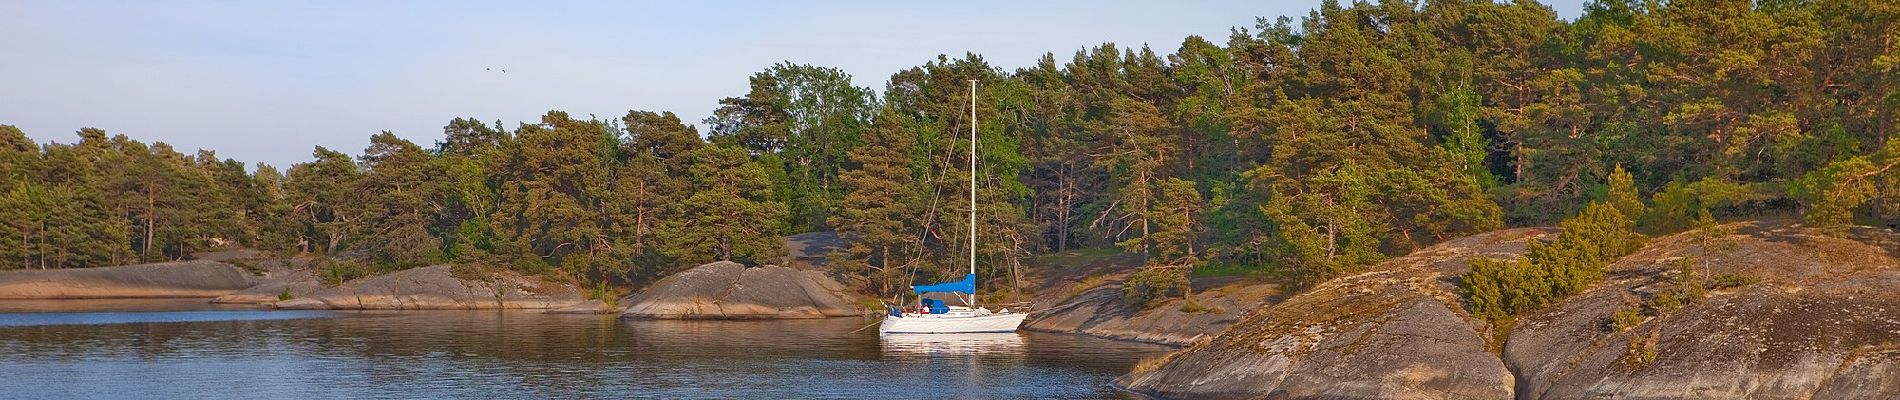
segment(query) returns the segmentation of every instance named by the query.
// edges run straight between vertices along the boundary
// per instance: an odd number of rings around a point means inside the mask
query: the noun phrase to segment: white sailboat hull
[[[903,317],[885,317],[879,328],[880,334],[930,334],[1015,332],[1027,316],[1026,312],[975,316],[947,315],[925,315],[907,314]]]

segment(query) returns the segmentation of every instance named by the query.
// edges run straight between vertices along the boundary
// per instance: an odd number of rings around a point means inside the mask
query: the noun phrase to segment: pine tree
[[[846,251],[847,264],[842,269],[851,273],[868,274],[878,282],[878,293],[890,293],[894,288],[892,280],[899,276],[899,267],[908,265],[916,241],[914,228],[907,223],[918,209],[915,188],[911,185],[914,175],[909,166],[908,151],[914,144],[912,138],[914,134],[903,125],[901,116],[887,106],[865,133],[864,140],[868,145],[854,148],[849,155],[849,163],[857,165],[857,169],[847,169],[840,175],[840,182],[846,190],[838,213],[831,217],[830,225],[837,227],[838,233],[852,240]]]
[[[371,203],[363,223],[366,234],[377,239],[363,247],[382,262],[399,266],[415,266],[434,261],[441,256],[441,241],[428,230],[430,216],[440,213],[441,207],[432,201],[438,199],[439,183],[430,178],[440,174],[429,170],[431,157],[417,145],[386,131],[370,138],[370,145],[360,158],[364,177],[353,191],[358,199]]]
[[[783,204],[772,201],[773,195],[766,166],[751,159],[744,148],[728,145],[709,145],[697,149],[687,155],[692,159],[691,173],[694,191],[682,204],[681,222],[663,236],[672,244],[673,256],[691,265],[715,260],[728,261],[738,260],[758,264],[768,262],[780,255],[783,245],[777,230],[769,228],[787,212]]]
[[[683,203],[693,192],[691,176],[692,152],[704,146],[695,129],[685,125],[673,114],[633,111],[622,119],[628,136],[619,149],[623,159],[614,169],[613,195],[603,203],[604,213],[613,220],[615,254],[633,262],[627,267],[632,279],[648,281],[655,280],[682,267],[673,257],[663,234],[682,223]]]
[[[1157,185],[1165,177],[1171,157],[1175,155],[1177,148],[1165,135],[1168,125],[1154,106],[1132,99],[1124,98],[1113,102],[1110,135],[1094,155],[1103,168],[1109,170],[1115,186],[1112,205],[1097,219],[1096,226],[1112,231],[1111,237],[1126,237],[1118,245],[1129,251],[1149,253],[1152,244],[1153,222]]]
[[[523,124],[515,134],[518,153],[502,166],[503,180],[499,205],[491,218],[502,243],[497,250],[523,263],[561,267],[576,278],[595,275],[607,260],[595,257],[611,246],[598,205],[608,194],[609,176],[607,166],[616,155],[618,133],[605,123],[595,120],[577,120],[560,111],[551,111],[542,117],[540,124]]]
[[[292,166],[286,175],[285,202],[289,209],[286,215],[298,231],[299,251],[332,254],[342,250],[348,241],[363,231],[361,224],[365,218],[362,201],[354,197],[353,191],[359,184],[362,174],[355,163],[345,154],[319,146],[313,151],[313,161]]]

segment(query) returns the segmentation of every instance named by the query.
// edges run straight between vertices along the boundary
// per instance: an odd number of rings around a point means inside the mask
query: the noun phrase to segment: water
[[[1161,355],[1168,348],[1067,335],[1034,333],[880,339],[872,329],[851,333],[871,321],[850,318],[794,321],[619,321],[609,316],[546,315],[530,312],[468,311],[381,312],[290,312],[141,302],[142,312],[123,312],[127,305],[60,301],[59,312],[21,313],[7,311],[49,308],[47,304],[0,303],[0,397],[12,398],[786,398],[1126,398],[1107,384],[1142,358]]]

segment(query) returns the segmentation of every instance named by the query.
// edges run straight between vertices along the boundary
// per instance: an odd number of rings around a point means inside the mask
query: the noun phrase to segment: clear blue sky
[[[579,116],[619,117],[630,109],[674,111],[693,124],[709,115],[718,99],[744,94],[749,75],[779,61],[843,68],[861,85],[881,90],[891,73],[932,60],[936,55],[974,52],[1009,70],[1028,65],[1047,51],[1063,56],[1106,41],[1129,47],[1147,44],[1170,54],[1188,34],[1222,41],[1231,27],[1252,27],[1255,17],[1304,16],[1319,1],[971,1],[931,3],[903,1],[798,2],[670,1],[661,2],[311,1],[0,1],[0,89],[0,124],[17,125],[38,141],[73,142],[80,127],[95,127],[148,142],[164,141],[188,153],[200,148],[216,149],[221,157],[283,166],[308,160],[313,145],[359,154],[370,135],[387,129],[427,147],[440,137],[440,127],[453,117],[471,117],[513,125],[557,108]],[[1579,15],[1582,0],[1567,0],[1552,5],[1564,19]]]

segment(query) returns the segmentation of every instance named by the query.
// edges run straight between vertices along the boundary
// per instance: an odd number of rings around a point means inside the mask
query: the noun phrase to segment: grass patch
[[[284,288],[278,293],[277,298],[278,301],[285,301],[289,300],[293,298],[292,294],[289,288]]]
[[[1065,265],[1078,261],[1122,254],[1124,250],[1114,247],[1102,247],[1098,248],[1093,248],[1073,249],[1061,252],[1040,255],[1035,257],[1035,261],[1039,264],[1047,265],[1052,264],[1060,264]]]
[[[1130,374],[1136,374],[1152,372],[1169,362],[1175,355],[1181,353],[1177,351],[1158,357],[1144,359],[1135,364],[1131,370]]]
[[[330,258],[322,258],[315,262],[317,274],[320,280],[327,286],[337,286],[345,282],[382,273],[381,269],[371,265],[353,261]]]
[[[1091,275],[1084,278],[1069,287],[1068,293],[1068,297],[1072,298],[1078,296],[1087,291],[1104,284],[1109,278],[1105,275]]]
[[[262,276],[266,274],[267,270],[263,267],[259,266],[252,260],[234,259],[225,262],[241,268],[249,272],[254,276]]]
[[[1612,316],[1608,325],[1611,330],[1617,332],[1625,331],[1640,325],[1644,318],[1641,312],[1641,308],[1633,306],[1626,306],[1618,309]]]
[[[462,280],[469,281],[480,281],[484,282],[492,280],[497,269],[486,263],[480,262],[466,262],[464,263],[455,263],[450,266],[450,273],[452,277]]]
[[[1265,275],[1266,269],[1236,264],[1208,264],[1194,268],[1191,273],[1191,278],[1205,278],[1239,276],[1254,276]]]
[[[1658,355],[1656,347],[1658,338],[1653,334],[1634,338],[1630,342],[1626,347],[1626,351],[1620,359],[1625,365],[1632,367],[1641,367],[1646,366],[1652,363],[1657,359]]]
[[[618,299],[623,296],[623,291],[619,288],[608,284],[604,282],[598,282],[588,286],[589,287],[585,294],[587,298],[600,301],[610,307],[617,307]]]
[[[1195,301],[1189,299],[1181,306],[1180,311],[1186,313],[1219,313],[1225,311],[1219,307],[1202,305]]]

